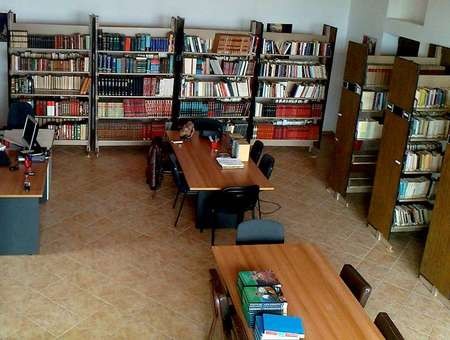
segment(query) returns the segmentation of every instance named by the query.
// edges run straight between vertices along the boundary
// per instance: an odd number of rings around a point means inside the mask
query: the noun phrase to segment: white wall
[[[61,0],[45,0],[33,1],[27,0],[0,0],[0,11],[13,10],[17,15],[17,22],[67,23],[78,24],[88,23],[88,14],[93,13],[99,16],[102,23],[130,25],[165,26],[169,24],[171,16],[177,16],[185,17],[185,27],[207,27],[247,29],[251,19],[262,21],[263,23],[272,22],[292,23],[295,32],[314,32],[321,33],[323,23],[338,27],[338,39],[336,47],[336,53],[324,126],[324,130],[334,130],[342,80],[346,46],[347,26],[351,0],[285,0],[281,1],[267,0],[232,0],[224,1],[192,0],[188,1],[166,0],[161,1],[151,0],[79,0],[75,1]],[[6,75],[1,73],[0,90],[5,87]],[[0,110],[5,110],[5,98],[1,97],[0,102]]]

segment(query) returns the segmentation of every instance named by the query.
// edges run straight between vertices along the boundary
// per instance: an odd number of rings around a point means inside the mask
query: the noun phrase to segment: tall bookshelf
[[[448,140],[448,115],[450,105],[448,93],[450,86],[450,75],[420,75],[420,65],[412,61],[396,57],[390,83],[389,105],[385,112],[384,126],[380,146],[368,218],[368,223],[388,239],[393,232],[402,232],[423,230],[428,228],[431,212],[433,216],[440,213],[434,209],[434,197],[440,173],[439,159],[445,151]],[[425,159],[431,154],[432,158]]]
[[[259,56],[259,64],[257,93],[255,95],[255,110],[253,120],[253,139],[258,139],[270,146],[306,146],[312,148],[314,144],[320,142],[324,115],[334,53],[334,46],[338,29],[328,25],[324,25],[322,34],[263,32],[262,50]]]
[[[91,65],[92,61],[90,25],[77,25],[21,23],[15,23],[14,14],[10,12],[10,19],[8,23],[9,34],[8,45],[8,64],[9,102],[26,101],[33,106],[40,126],[56,130],[54,145],[84,145],[89,152],[90,146],[91,98],[90,93]]]
[[[181,122],[187,120],[201,118],[211,118],[221,120],[226,128],[247,136],[248,127],[251,119],[251,111],[254,87],[255,70],[257,66],[257,54],[262,24],[252,20],[249,31],[225,30],[190,28],[184,28],[183,48],[181,55],[181,72],[180,77],[179,108],[176,119]]]
[[[93,54],[96,61],[95,66],[94,88],[95,94],[95,120],[94,125],[96,150],[104,146],[148,145],[153,137],[164,135],[166,124],[172,117],[174,77],[175,19],[172,20],[170,27],[161,28],[122,26],[110,26],[101,24],[97,16],[95,22],[96,39],[93,48]]]
[[[436,200],[432,218],[428,233],[424,252],[420,268],[420,273],[423,276],[446,297],[450,299],[450,206],[449,198],[450,192],[450,152],[447,152],[444,159],[439,184],[439,189],[436,194]]]
[[[351,41],[348,46],[345,72],[336,129],[334,158],[328,179],[328,186],[339,196],[355,193],[366,193],[371,192],[372,188],[384,118],[384,112],[389,94],[389,88],[390,76],[395,59],[395,56],[382,56],[368,55],[367,45]],[[421,74],[437,74],[445,72],[445,67],[441,65],[441,48],[434,51],[433,57],[407,57],[406,59],[419,63],[419,70]]]

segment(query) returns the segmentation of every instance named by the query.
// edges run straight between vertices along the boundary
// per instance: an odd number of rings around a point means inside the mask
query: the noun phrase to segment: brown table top
[[[309,340],[314,339],[383,339],[382,335],[369,318],[367,314],[333,269],[326,258],[315,245],[304,243],[298,244],[235,246],[213,246],[212,250],[221,276],[227,288],[239,316],[243,322],[248,338],[253,340],[253,330],[247,326],[242,310],[236,283],[238,272],[248,270],[272,270],[280,281],[284,295],[288,303],[288,315],[293,315],[302,318],[305,330],[305,338]]]
[[[47,162],[39,163],[34,161],[32,165],[32,170],[35,174],[34,176],[30,176],[31,187],[30,191],[26,192],[23,185],[25,176],[24,173],[24,166],[22,162],[19,166],[19,169],[15,171],[10,171],[8,166],[0,166],[0,198],[30,198],[35,197],[39,198],[43,196],[46,178]]]
[[[226,187],[233,186],[259,185],[260,190],[274,190],[273,186],[261,172],[253,161],[244,162],[245,165],[243,169],[230,169],[222,170],[215,158],[217,153],[211,152],[210,143],[207,139],[199,137],[197,132],[191,140],[178,144],[171,143],[180,139],[178,131],[167,131],[166,133],[182,169],[187,182],[191,190],[205,191],[210,190],[220,190]]]

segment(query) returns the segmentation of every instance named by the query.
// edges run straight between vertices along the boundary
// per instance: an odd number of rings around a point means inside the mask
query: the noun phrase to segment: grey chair
[[[385,338],[387,340],[404,340],[404,338],[387,313],[384,312],[380,312],[376,317],[374,322],[377,327]]]
[[[341,278],[361,305],[363,307],[365,306],[369,297],[371,293],[372,289],[370,285],[353,266],[349,264],[345,264],[342,269],[340,273]]]
[[[238,225],[237,231],[236,244],[239,245],[264,244],[279,244],[284,243],[284,230],[283,225],[278,222],[269,219],[263,220],[259,219],[255,220],[256,219],[243,222]]]

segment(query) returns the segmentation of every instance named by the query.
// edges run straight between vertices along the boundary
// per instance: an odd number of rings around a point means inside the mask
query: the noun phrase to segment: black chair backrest
[[[376,317],[374,322],[377,327],[386,340],[404,340],[404,338],[387,313],[383,312],[380,312]]]
[[[250,152],[250,159],[253,160],[254,163],[257,164],[260,158],[263,151],[264,145],[260,140],[256,140],[252,146]]]
[[[259,185],[252,185],[250,186],[243,186],[229,187],[225,188],[213,198],[212,203],[213,207],[224,209],[231,212],[243,212],[254,209],[256,205],[259,195]]]
[[[266,244],[279,244],[284,243],[284,230],[283,225],[278,222],[271,220],[254,219],[243,222],[239,224],[237,229],[236,244],[239,245]]]
[[[27,115],[35,116],[33,108],[29,103],[25,102],[15,102],[11,104],[8,114],[7,125],[7,129],[23,129],[24,127]]]
[[[221,122],[217,120],[205,118],[203,119],[199,118],[201,119],[196,119],[194,122],[195,129],[198,131],[200,136],[208,138],[209,136],[214,137],[221,138],[223,131],[223,126]]]
[[[355,297],[363,307],[365,306],[369,297],[371,293],[372,289],[370,285],[352,265],[348,264],[344,264],[344,265],[340,273],[340,277],[351,291]]]
[[[178,165],[178,162],[174,153],[170,153],[169,155],[169,159],[171,163],[171,170],[175,184],[179,189],[183,188],[184,183],[183,182],[182,175]]]
[[[267,154],[264,154],[262,157],[258,166],[260,170],[264,175],[268,180],[271,176],[273,169],[275,160],[274,159],[271,155]]]

